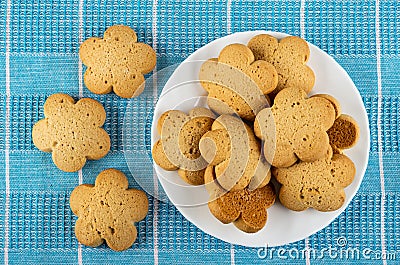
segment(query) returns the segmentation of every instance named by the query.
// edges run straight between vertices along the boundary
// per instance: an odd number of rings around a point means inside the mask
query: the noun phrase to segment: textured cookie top
[[[250,189],[254,189],[258,187],[264,186],[269,183],[270,177],[269,166],[261,157],[261,150],[260,145],[251,128],[240,119],[229,115],[222,115],[213,122],[212,130],[206,133],[201,137],[199,145],[201,154],[208,163],[213,167],[219,184],[226,190],[242,190],[250,184]]]
[[[32,132],[32,138],[36,147],[45,152],[52,152],[52,157],[55,164],[58,168],[64,171],[69,172],[77,171],[83,167],[87,159],[99,159],[105,156],[108,152],[110,148],[110,139],[105,130],[100,127],[105,123],[106,114],[104,108],[99,102],[89,98],[84,98],[75,103],[74,99],[68,95],[64,94],[54,94],[47,99],[44,105],[44,112],[45,118],[37,122],[34,126]]]
[[[275,201],[275,192],[273,186],[270,184],[258,189],[252,190],[246,189],[234,191],[224,192],[222,187],[218,187],[216,182],[212,182],[215,180],[215,175],[212,165],[206,168],[205,181],[207,183],[213,183],[214,189],[210,189],[209,185],[207,191],[211,191],[210,200],[208,204],[210,211],[217,219],[226,224],[232,222],[241,230],[248,233],[253,233],[258,231],[265,226],[267,219],[267,209],[273,205]],[[216,196],[216,193],[223,194],[220,196]]]
[[[310,50],[306,41],[298,37],[293,36],[285,37],[279,41],[274,37],[266,34],[262,34],[254,37],[249,41],[248,46],[254,54],[256,60],[264,60],[274,65],[278,73],[278,83],[275,92],[276,93],[287,87],[295,87],[303,89],[308,94],[311,90],[315,81],[315,76],[311,68],[309,68],[306,64],[310,56]]]
[[[94,185],[83,184],[75,188],[70,197],[70,205],[71,209],[78,218],[75,227],[75,233],[79,242],[85,245],[95,247],[101,245],[104,239],[109,247],[116,251],[122,251],[132,246],[137,236],[137,230],[133,223],[144,219],[148,211],[148,200],[146,194],[142,191],[134,189],[128,189],[128,181],[123,173],[115,169],[108,169],[101,172],[97,177]]]
[[[320,211],[333,211],[339,209],[343,204],[345,200],[345,195],[344,188],[351,184],[355,175],[356,169],[353,163],[347,156],[340,154],[334,154],[332,157],[332,151],[330,147],[324,158],[311,162],[300,162],[288,168],[279,168],[273,169],[273,173],[276,178],[282,185],[279,196],[281,203],[286,207],[292,210],[301,211],[311,207]]]
[[[203,108],[194,108],[187,114],[181,111],[173,110],[168,111],[162,114],[158,121],[157,129],[160,135],[160,138],[153,147],[152,153],[154,161],[161,167],[166,170],[175,170],[179,169],[179,174],[187,183],[195,185],[199,185],[205,183],[202,175],[207,164],[201,156],[199,149],[199,142],[201,137],[210,130],[214,119],[214,115],[210,110]]]
[[[85,73],[84,78],[85,84],[90,91],[97,94],[106,94],[112,91],[120,97],[129,98],[138,96],[144,90],[144,78],[143,74],[149,73],[156,65],[156,53],[149,45],[142,43],[138,43],[136,33],[130,27],[121,25],[115,25],[106,30],[103,38],[92,37],[84,41],[81,45],[79,50],[79,54],[82,61],[88,68]]]
[[[255,61],[254,56],[250,49],[246,46],[241,44],[232,44],[225,47],[220,53],[218,58],[214,58],[207,61],[201,66],[199,78],[204,89],[209,93],[209,97],[217,99],[221,102],[215,101],[209,102],[210,108],[220,114],[229,114],[236,112],[240,117],[250,120],[254,120],[255,114],[264,107],[268,102],[264,95],[274,90],[278,81],[277,73],[274,67],[268,62],[261,60]],[[227,107],[221,105],[221,103],[227,104]]]
[[[360,131],[358,124],[351,116],[345,114],[341,114],[335,121],[332,127],[327,131],[329,138],[331,146],[334,148],[335,152],[341,152],[342,149],[348,149],[354,146],[357,142],[359,137]]]
[[[324,156],[329,147],[329,139],[326,131],[333,125],[335,118],[335,110],[332,104],[327,100],[321,97],[316,97],[308,98],[303,89],[286,88],[278,93],[271,108],[267,108],[260,111],[255,120],[254,129],[256,135],[264,141],[264,154],[267,160],[275,167],[287,167],[292,165],[299,159],[303,161],[310,162],[318,159]]]
[[[337,119],[341,114],[341,106],[338,100],[331,95],[327,94],[316,94],[310,97],[321,97],[328,100],[331,103],[335,110],[335,119]]]

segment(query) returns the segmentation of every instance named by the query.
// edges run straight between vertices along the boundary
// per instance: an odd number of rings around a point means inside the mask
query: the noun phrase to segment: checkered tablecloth
[[[296,264],[333,264],[343,262],[357,264],[400,264],[400,154],[399,150],[400,68],[400,3],[394,0],[314,1],[309,0],[233,1],[189,0],[175,1],[155,0],[151,1],[31,0],[0,0],[0,212],[0,262],[7,264],[124,264],[166,264],[258,264],[292,262]],[[78,244],[73,231],[76,218],[69,209],[69,194],[79,182],[92,183],[101,170],[112,167],[122,170],[129,178],[131,187],[137,187],[125,161],[122,143],[122,123],[127,101],[112,95],[97,96],[85,89],[82,79],[83,68],[78,59],[79,43],[91,36],[101,36],[107,27],[114,24],[125,24],[134,28],[140,41],[148,43],[156,49],[158,59],[157,70],[181,61],[198,48],[215,39],[235,32],[259,29],[284,32],[302,37],[323,49],[345,68],[361,93],[369,118],[371,134],[370,160],[361,188],[349,206],[331,225],[306,239],[272,251],[231,245],[206,234],[187,221],[171,204],[156,201],[149,196],[150,210],[146,219],[138,224],[138,239],[130,249],[121,253],[113,252],[108,247],[90,248]],[[43,117],[43,105],[46,98],[56,92],[68,93],[76,98],[83,96],[98,99],[104,106],[107,113],[105,129],[111,136],[111,152],[102,160],[88,162],[81,173],[64,173],[53,165],[50,155],[37,150],[32,143],[31,134],[33,124]],[[135,100],[135,113],[148,126],[156,99],[152,92],[146,92]],[[344,253],[339,250],[350,250]]]

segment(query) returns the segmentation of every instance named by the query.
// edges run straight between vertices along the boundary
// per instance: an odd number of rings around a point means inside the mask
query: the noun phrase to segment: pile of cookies
[[[201,85],[208,93],[208,108],[195,108],[188,113],[172,110],[165,112],[158,121],[157,128],[160,138],[155,144],[152,151],[154,162],[165,170],[177,170],[182,179],[192,185],[204,184],[210,196],[208,204],[211,213],[224,224],[232,223],[244,232],[253,233],[263,228],[267,221],[267,209],[273,205],[277,194],[282,205],[290,210],[299,211],[313,208],[319,211],[333,211],[338,209],[344,204],[345,198],[344,188],[352,183],[356,170],[354,164],[342,151],[356,145],[359,134],[359,127],[353,118],[341,112],[341,105],[333,96],[324,94],[310,96],[315,80],[315,75],[311,68],[306,64],[310,56],[310,50],[306,41],[298,37],[286,37],[279,40],[270,35],[262,34],[254,37],[246,44],[231,44],[222,49],[217,58],[211,58],[202,64],[199,75]]]
[[[78,217],[75,227],[75,233],[79,242],[85,245],[95,247],[106,241],[110,248],[117,251],[122,251],[132,246],[137,236],[137,231],[134,223],[142,220],[146,217],[148,210],[148,200],[145,192],[134,189],[128,189],[128,181],[123,173],[115,169],[107,169],[99,174],[94,185],[83,184],[74,189],[70,198],[70,205],[72,210]],[[102,127],[106,119],[106,113],[104,108],[98,101],[88,98],[83,98],[76,102],[73,98],[65,94],[55,94],[48,97],[44,105],[44,114],[45,118],[37,122],[32,129],[32,136],[33,142],[37,148],[45,152],[51,152],[54,164],[60,169],[66,172],[74,172],[83,168],[87,160],[97,160],[106,156],[110,149],[110,137]],[[96,94],[106,94],[112,91],[117,95],[124,98],[136,97],[144,90],[144,74],[148,73],[156,66],[156,53],[148,44],[138,43],[135,31],[127,26],[117,25],[109,28],[105,31],[103,38],[88,38],[80,47],[79,54],[82,61],[87,67],[84,77],[84,83],[90,91]]]

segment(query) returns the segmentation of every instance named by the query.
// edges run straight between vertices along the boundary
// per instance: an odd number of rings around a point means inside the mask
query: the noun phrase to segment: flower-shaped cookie
[[[258,113],[254,125],[255,135],[264,141],[264,153],[266,160],[276,167],[288,167],[292,165],[299,159],[306,162],[312,162],[324,156],[329,148],[329,138],[326,131],[333,125],[335,118],[335,110],[332,104],[324,98],[320,97],[307,98],[306,94],[303,89],[287,88],[280,91],[277,95],[271,108],[264,109]]]
[[[254,233],[260,230],[265,226],[267,219],[267,209],[274,204],[276,196],[272,183],[261,188],[253,190],[246,189],[226,192],[223,189],[215,178],[212,165],[206,168],[205,176],[206,188],[210,195],[210,199],[208,205],[210,212],[220,221],[225,224],[232,223],[241,230],[248,233]]]
[[[103,38],[92,37],[84,41],[81,45],[79,50],[79,54],[82,61],[88,68],[85,73],[84,78],[85,84],[90,91],[97,94],[106,94],[112,91],[120,97],[129,98],[139,96],[144,88],[145,79],[143,74],[149,73],[156,65],[156,53],[149,45],[137,42],[137,36],[134,30],[127,26],[119,25],[115,25],[106,30]]]
[[[226,190],[230,191],[241,190],[247,187],[251,190],[267,185],[271,179],[270,166],[263,158],[261,154],[261,149],[259,141],[255,136],[252,129],[239,118],[224,114],[217,118],[212,125],[211,131],[204,134],[201,138],[199,143],[200,153],[213,169],[220,185]]]
[[[306,64],[310,56],[310,50],[306,41],[298,37],[292,36],[283,38],[279,41],[272,36],[266,34],[262,34],[254,37],[249,41],[248,46],[254,54],[256,60],[264,60],[274,65],[278,73],[279,78],[277,86],[274,92],[275,94],[284,88],[289,87],[295,87],[303,89],[308,94],[311,90],[315,81],[315,76],[311,68],[309,68]]]
[[[225,47],[220,53],[218,58],[214,58],[207,61],[201,66],[199,78],[203,87],[208,93],[209,101],[208,100],[209,107],[219,114],[230,114],[235,112],[242,118],[249,120],[253,120],[258,111],[265,107],[269,100],[264,96],[275,89],[278,81],[278,76],[274,67],[268,62],[261,60],[255,61],[254,56],[250,49],[246,46],[241,44],[232,44]]]
[[[84,98],[75,103],[74,99],[68,95],[64,94],[52,94],[46,101],[44,105],[44,112],[45,118],[37,122],[34,126],[32,132],[32,136],[33,142],[37,148],[45,152],[52,152],[52,158],[56,166],[60,169],[67,172],[73,172],[82,168],[85,164],[87,159],[94,160],[100,159],[106,155],[110,148],[110,140],[109,136],[105,130],[100,127],[105,123],[106,114],[104,108],[99,102],[89,98]]]
[[[199,149],[199,142],[201,137],[210,130],[214,119],[214,115],[209,109],[203,108],[194,108],[187,114],[178,110],[171,110],[162,114],[158,121],[157,130],[161,137],[153,146],[152,154],[154,162],[162,168],[169,171],[177,170],[180,177],[189,184],[196,185],[204,184],[204,172],[207,165],[206,161],[202,158]]]
[[[353,163],[347,156],[340,154],[332,154],[332,150],[330,147],[324,158],[311,162],[300,162],[288,168],[279,168],[273,169],[273,174],[276,178],[278,182],[282,184],[279,195],[280,200],[283,205],[289,209],[296,211],[301,211],[309,208],[313,208],[319,211],[333,211],[339,209],[343,204],[345,200],[345,195],[344,188],[351,184],[355,175],[356,169]]]
[[[148,211],[148,200],[146,194],[142,191],[134,189],[128,189],[128,181],[123,173],[115,169],[108,169],[101,172],[97,177],[94,185],[83,184],[75,188],[70,197],[70,205],[71,209],[78,218],[75,225],[75,233],[79,242],[87,246],[96,247],[102,244],[105,239],[110,248],[116,251],[121,251],[127,249],[135,242],[137,235],[137,230],[134,223],[144,219]]]

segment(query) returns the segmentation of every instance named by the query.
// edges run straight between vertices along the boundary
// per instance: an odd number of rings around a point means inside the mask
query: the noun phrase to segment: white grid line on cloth
[[[78,16],[79,18],[79,37],[78,35],[79,46],[83,41],[83,0],[79,0]],[[78,55],[79,59],[78,71],[79,77],[79,97],[82,98],[83,96],[83,76],[82,78],[83,70],[83,65],[81,60],[79,56]]]
[[[305,1],[307,0],[301,0],[300,5],[300,34],[301,38],[305,39]],[[307,254],[305,258],[305,261],[306,265],[310,265],[311,264],[309,252],[309,237],[306,237],[304,243],[305,241],[305,248],[307,252]]]
[[[83,264],[82,251],[82,247],[81,243],[78,243],[78,264],[81,265]]]
[[[159,205],[158,196],[158,177],[153,167],[153,184],[154,188],[153,215],[153,247],[154,265],[158,265],[159,260],[158,259],[158,209]],[[153,44],[152,46],[155,51],[157,51],[157,18],[158,0],[153,0],[152,13],[152,32]],[[157,100],[158,96],[157,77],[157,63],[153,71],[153,95],[154,101],[153,103],[155,107]]]
[[[301,38],[304,38],[305,36],[305,1],[307,0],[301,0],[300,5],[300,30]]]
[[[377,74],[378,100],[378,105],[377,103],[378,111],[377,117],[378,149],[379,171],[380,175],[381,195],[381,211],[380,215],[381,219],[381,241],[382,257],[386,256],[385,230],[385,184],[384,171],[383,156],[382,133],[381,125],[382,105],[382,87],[381,64],[381,51],[380,28],[380,16],[379,12],[380,6],[379,0],[376,0],[375,5],[375,17],[376,39],[376,52]],[[388,264],[384,257],[382,261],[384,265]]]
[[[83,173],[81,168],[78,172],[78,177],[79,185],[83,184]]]
[[[234,265],[235,263],[235,249],[233,244],[231,244],[230,254],[231,260],[231,265]]]
[[[308,237],[306,238],[305,239],[305,248],[306,254],[305,259],[306,265],[310,265],[311,264],[310,257],[309,239],[309,237]]]
[[[4,226],[4,264],[7,265],[8,263],[9,232],[10,191],[10,164],[9,159],[10,137],[10,99],[11,95],[10,64],[10,52],[11,48],[10,45],[11,35],[10,25],[11,17],[11,0],[7,0],[6,21],[6,64],[5,68],[6,82],[6,119],[5,152],[5,188],[6,196],[5,203]]]
[[[231,34],[231,10],[232,0],[227,0],[227,4],[226,17],[226,21],[227,33],[228,35]]]
[[[83,0],[79,0],[78,14],[79,24],[79,33],[78,37],[79,45],[83,42],[83,4],[84,4]],[[79,93],[79,98],[83,98],[83,65],[81,60],[79,56],[78,57],[78,65]],[[82,265],[83,263],[82,251],[82,247],[81,243],[78,242],[78,265]],[[79,169],[78,174],[78,182],[80,186],[83,182],[83,174],[82,169]]]

